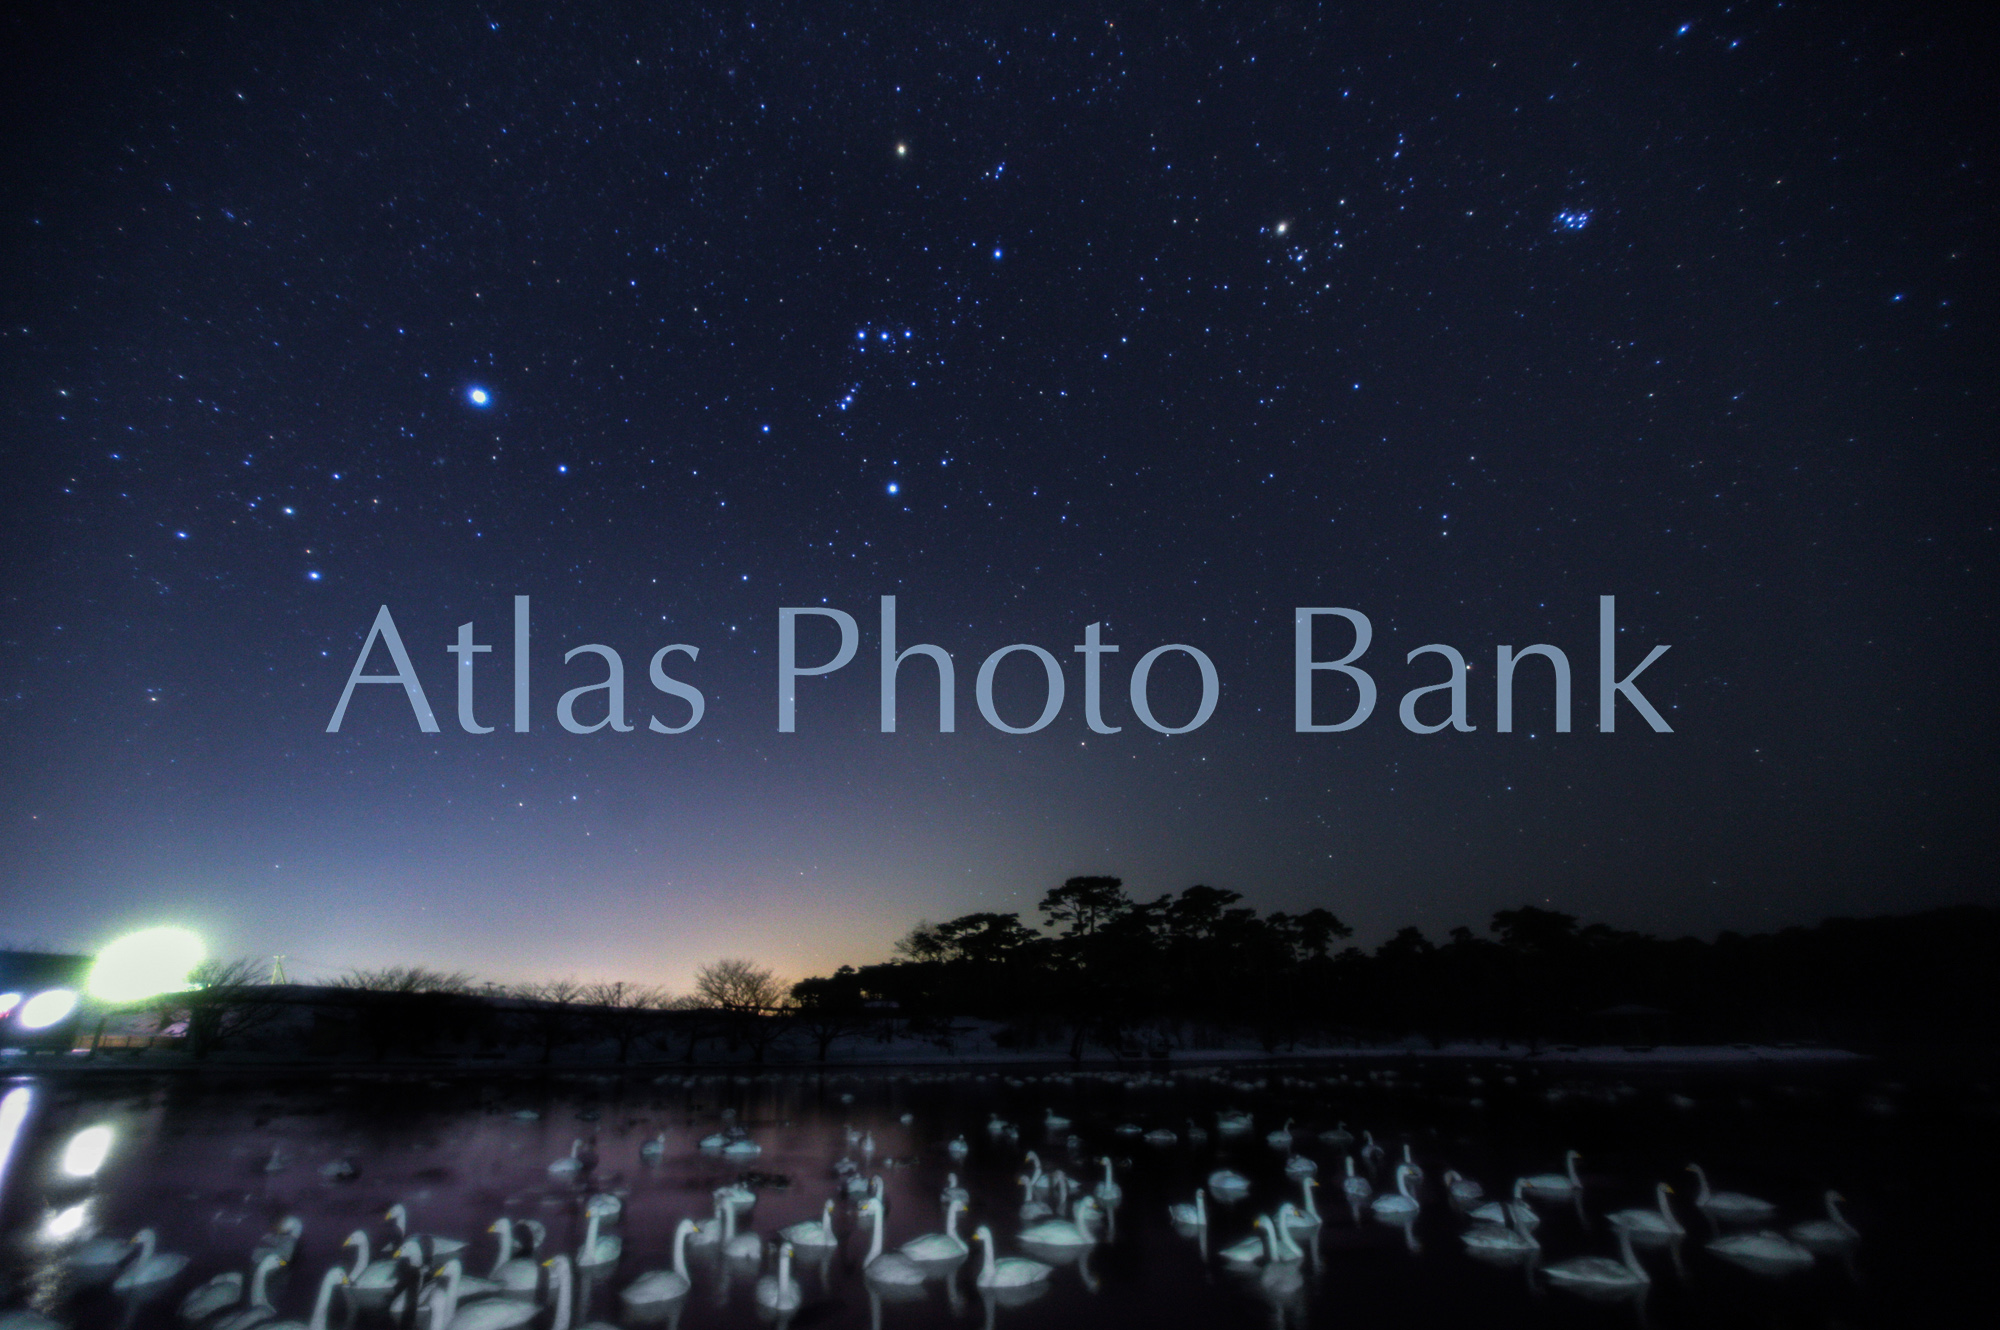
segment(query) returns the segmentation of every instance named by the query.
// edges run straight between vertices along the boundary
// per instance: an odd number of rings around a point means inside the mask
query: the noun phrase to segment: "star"
[[[491,397],[487,389],[479,386],[473,386],[467,390],[466,395],[468,402],[475,407],[483,408],[490,405]]]

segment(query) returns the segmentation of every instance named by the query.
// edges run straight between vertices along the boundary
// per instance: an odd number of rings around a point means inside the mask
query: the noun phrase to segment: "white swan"
[[[1556,1200],[1568,1200],[1582,1188],[1576,1166],[1581,1157],[1580,1153],[1572,1149],[1566,1152],[1566,1173],[1546,1173],[1526,1176],[1518,1180],[1519,1187],[1528,1195],[1539,1199]]]
[[[1412,1189],[1412,1166],[1406,1162],[1398,1165],[1395,1174],[1397,1191],[1374,1197],[1370,1203],[1371,1209],[1376,1216],[1381,1219],[1400,1221],[1418,1213],[1420,1205]]]
[[[259,1262],[250,1282],[248,1292],[243,1301],[232,1310],[208,1322],[209,1330],[248,1330],[276,1318],[276,1308],[269,1298],[267,1286],[270,1274],[285,1264],[283,1259],[274,1254],[266,1254]]]
[[[736,1232],[736,1209],[725,1205],[723,1212],[724,1218],[724,1232],[722,1244],[722,1255],[727,1260],[742,1261],[746,1260],[762,1262],[763,1244],[754,1231]]]
[[[781,1239],[790,1243],[796,1248],[823,1248],[839,1246],[839,1240],[833,1228],[834,1202],[830,1199],[825,1202],[821,1218],[797,1222],[780,1230]]]
[[[1035,1196],[1034,1178],[1025,1175],[1017,1178],[1017,1182],[1024,1187],[1024,1200],[1019,1209],[1019,1217],[1023,1223],[1045,1218],[1054,1213],[1050,1205]]]
[[[432,1234],[413,1234],[408,1231],[408,1219],[406,1207],[401,1202],[391,1205],[384,1218],[395,1225],[398,1245],[406,1241],[416,1241],[425,1253],[423,1260],[428,1261],[439,1260],[463,1253],[467,1245],[465,1241],[443,1237]]]
[[[547,1167],[548,1173],[562,1177],[575,1177],[582,1169],[581,1153],[583,1145],[581,1138],[573,1139],[570,1155],[551,1162]]]
[[[1366,1166],[1372,1171],[1378,1168],[1386,1157],[1386,1152],[1374,1139],[1371,1131],[1363,1130],[1363,1144],[1359,1153]]]
[[[1287,1118],[1283,1127],[1267,1134],[1267,1142],[1272,1148],[1288,1151],[1294,1146],[1292,1130],[1293,1119]]]
[[[86,1286],[109,1279],[133,1252],[138,1243],[137,1235],[129,1239],[115,1238],[100,1238],[85,1242],[70,1252],[64,1259],[64,1263],[79,1286]]]
[[[1724,1258],[1757,1272],[1777,1274],[1813,1265],[1815,1257],[1809,1249],[1774,1231],[1765,1230],[1755,1233],[1730,1235],[1713,1239],[1706,1244],[1707,1249]]]
[[[181,1301],[176,1314],[183,1320],[192,1323],[205,1321],[239,1305],[260,1304],[270,1306],[264,1290],[270,1273],[283,1265],[285,1260],[274,1253],[266,1253],[255,1261],[253,1273],[247,1277],[242,1271],[230,1271],[218,1274],[189,1292]],[[254,1287],[246,1300],[246,1283]]]
[[[538,1316],[543,1309],[532,1301],[507,1298],[489,1298],[471,1302],[461,1307],[459,1303],[463,1280],[462,1260],[453,1256],[444,1263],[438,1283],[430,1293],[431,1330],[513,1330]],[[568,1265],[567,1256],[557,1256],[550,1264]]]
[[[1249,1179],[1229,1169],[1218,1169],[1210,1174],[1207,1180],[1208,1189],[1221,1201],[1230,1202],[1242,1199],[1250,1190]]]
[[[1516,1179],[1511,1199],[1504,1202],[1497,1200],[1489,1201],[1471,1210],[1468,1217],[1473,1220],[1505,1227],[1511,1223],[1526,1232],[1532,1232],[1540,1223],[1539,1215],[1522,1199],[1525,1191],[1525,1179]]]
[[[365,1230],[355,1230],[343,1242],[342,1247],[354,1246],[357,1254],[348,1270],[348,1298],[358,1305],[369,1308],[379,1307],[387,1302],[397,1290],[401,1262],[394,1258],[370,1261],[372,1240]]]
[[[705,1246],[717,1244],[722,1240],[726,1227],[732,1227],[725,1218],[727,1210],[718,1193],[715,1197],[713,1214],[709,1219],[693,1222],[693,1229],[688,1240],[692,1245]]]
[[[974,1239],[983,1246],[983,1264],[976,1278],[976,1285],[981,1288],[1017,1288],[1047,1281],[1054,1268],[1042,1262],[1022,1257],[996,1258],[993,1235],[987,1226],[981,1225],[975,1230]]]
[[[1297,1207],[1288,1202],[1280,1206],[1277,1213],[1266,1227],[1271,1236],[1270,1251],[1266,1260],[1273,1264],[1295,1262],[1303,1260],[1305,1252],[1290,1235],[1301,1212]]]
[[[1300,1154],[1292,1154],[1287,1159],[1284,1166],[1284,1171],[1287,1176],[1293,1178],[1306,1178],[1316,1176],[1319,1170],[1317,1162],[1308,1156]]]
[[[735,1158],[749,1158],[761,1155],[762,1146],[745,1136],[728,1142],[721,1150],[725,1156]]]
[[[957,1173],[948,1173],[946,1186],[940,1192],[940,1203],[948,1205],[954,1200],[966,1202],[969,1206],[970,1197],[969,1190],[960,1185]]]
[[[1205,1191],[1197,1188],[1192,1202],[1174,1202],[1168,1208],[1170,1221],[1175,1224],[1189,1227],[1206,1228],[1208,1222],[1205,1207]]]
[[[673,1248],[673,1264],[671,1269],[651,1271],[643,1274],[621,1291],[620,1297],[626,1306],[634,1308],[661,1306],[686,1296],[692,1284],[686,1272],[686,1247],[688,1238],[695,1228],[694,1221],[683,1218],[676,1227]]]
[[[744,1210],[754,1208],[757,1201],[757,1192],[745,1183],[740,1180],[717,1189],[716,1195],[723,1204],[731,1209]]]
[[[1353,1135],[1346,1127],[1344,1122],[1339,1122],[1335,1128],[1321,1131],[1318,1139],[1324,1144],[1343,1151],[1351,1149],[1355,1139]]]
[[[643,1163],[658,1163],[663,1159],[665,1152],[666,1133],[662,1130],[653,1138],[643,1143],[640,1148],[640,1156]]]
[[[1539,1250],[1540,1244],[1530,1233],[1516,1222],[1501,1224],[1480,1222],[1461,1235],[1461,1240],[1471,1252],[1510,1256]],[[1509,1210],[1508,1219],[1517,1219],[1516,1215]]]
[[[1411,1144],[1404,1142],[1402,1149],[1402,1162],[1409,1167],[1413,1186],[1421,1186],[1425,1176],[1423,1168],[1413,1160]]]
[[[1705,1172],[1699,1164],[1689,1164],[1687,1170],[1695,1173],[1700,1187],[1694,1204],[1713,1219],[1724,1222],[1749,1223],[1767,1220],[1775,1214],[1777,1208],[1772,1203],[1743,1193],[1730,1191],[1711,1191]]]
[[[1162,1127],[1149,1130],[1145,1132],[1142,1138],[1147,1144],[1161,1148],[1170,1147],[1177,1143],[1178,1137],[1174,1131]]]
[[[1047,1191],[1051,1184],[1051,1177],[1043,1171],[1042,1163],[1036,1151],[1027,1151],[1024,1156],[1024,1162],[1030,1166],[1029,1183],[1030,1190],[1037,1193]]]
[[[1236,1265],[1254,1265],[1264,1260],[1275,1260],[1275,1240],[1271,1234],[1271,1225],[1263,1216],[1256,1216],[1252,1222],[1253,1234],[1223,1249],[1218,1254],[1224,1262]]]
[[[253,1246],[250,1256],[250,1264],[254,1267],[266,1255],[277,1255],[281,1261],[289,1263],[293,1259],[299,1239],[303,1231],[303,1222],[297,1215],[287,1215],[271,1231],[261,1236]]]
[[[186,1254],[156,1251],[157,1233],[149,1226],[134,1236],[133,1243],[139,1247],[138,1256],[115,1277],[112,1286],[115,1293],[128,1294],[151,1290],[176,1278],[189,1262]]]
[[[1307,1230],[1320,1227],[1323,1221],[1317,1208],[1314,1193],[1321,1184],[1314,1177],[1303,1177],[1301,1181],[1304,1203],[1303,1208],[1291,1207],[1289,1216],[1285,1221],[1288,1228],[1294,1230]]]
[[[1807,1220],[1792,1225],[1788,1231],[1792,1239],[1806,1247],[1824,1251],[1838,1251],[1858,1243],[1860,1232],[1845,1219],[1838,1206],[1846,1199],[1836,1191],[1829,1190],[1824,1195],[1827,1217]]]
[[[1673,1190],[1668,1184],[1662,1182],[1656,1185],[1657,1208],[1629,1208],[1613,1212],[1606,1216],[1608,1222],[1616,1228],[1628,1230],[1637,1236],[1660,1238],[1669,1238],[1683,1236],[1686,1231],[1672,1213],[1668,1199]]]
[[[552,1302],[555,1309],[548,1330],[570,1330],[574,1299],[573,1276],[569,1257],[560,1254],[543,1263],[550,1269]],[[583,1330],[591,1330],[602,1323],[594,1323]]]
[[[321,1280],[309,1320],[302,1322],[293,1319],[265,1322],[255,1330],[327,1330],[328,1322],[334,1290],[349,1282],[346,1270],[336,1265],[326,1271]]]
[[[1114,1204],[1122,1199],[1122,1189],[1113,1176],[1113,1167],[1111,1158],[1107,1156],[1100,1159],[1104,1172],[1104,1179],[1094,1189],[1092,1194],[1100,1202],[1106,1204]]]
[[[1455,1204],[1470,1206],[1479,1204],[1484,1199],[1484,1190],[1482,1184],[1475,1180],[1465,1178],[1454,1170],[1447,1170],[1444,1177],[1448,1193]]]
[[[902,1243],[900,1250],[911,1259],[921,1261],[939,1261],[959,1258],[969,1254],[969,1246],[957,1233],[957,1216],[968,1208],[963,1201],[954,1200],[945,1207],[945,1226],[943,1232],[923,1235]]]
[[[1579,1291],[1604,1292],[1619,1292],[1637,1290],[1650,1284],[1650,1277],[1634,1256],[1629,1231],[1621,1229],[1618,1233],[1620,1260],[1591,1256],[1569,1259],[1547,1267],[1544,1272],[1549,1281],[1557,1286]]]
[[[778,1311],[793,1311],[803,1303],[802,1287],[790,1274],[794,1248],[787,1243],[780,1246],[776,1274],[759,1277],[755,1287],[755,1299],[760,1306]]]
[[[1354,1155],[1350,1154],[1344,1157],[1344,1175],[1342,1179],[1342,1189],[1351,1206],[1357,1207],[1368,1203],[1373,1195],[1374,1189],[1371,1181],[1356,1174]]]
[[[960,1134],[947,1144],[947,1153],[955,1161],[962,1161],[969,1155],[969,1143],[964,1135]]]
[[[515,1221],[503,1216],[488,1228],[497,1235],[498,1249],[495,1264],[486,1277],[508,1293],[533,1292],[539,1287],[540,1267],[533,1257],[532,1248],[527,1256],[515,1256]]]
[[[600,1235],[601,1216],[597,1211],[593,1210],[588,1213],[586,1232],[575,1259],[575,1265],[580,1269],[590,1270],[615,1263],[622,1253],[622,1238],[616,1235]]]
[[[1078,1199],[1074,1207],[1072,1220],[1048,1219],[1024,1229],[1019,1240],[1024,1243],[1055,1247],[1088,1246],[1095,1245],[1098,1240],[1093,1224],[1102,1211],[1094,1197],[1086,1196]]]
[[[1243,1134],[1252,1130],[1254,1120],[1251,1113],[1238,1110],[1224,1110],[1218,1112],[1216,1120],[1218,1131],[1224,1134]]]
[[[1072,1120],[1068,1117],[1058,1114],[1052,1109],[1045,1109],[1044,1126],[1049,1132],[1067,1131],[1072,1124]]]
[[[901,1251],[887,1252],[883,1250],[885,1225],[881,1199],[871,1197],[864,1207],[864,1211],[872,1211],[874,1220],[869,1252],[864,1262],[863,1273],[866,1279],[873,1282],[902,1285],[922,1284],[926,1276],[923,1269]]]

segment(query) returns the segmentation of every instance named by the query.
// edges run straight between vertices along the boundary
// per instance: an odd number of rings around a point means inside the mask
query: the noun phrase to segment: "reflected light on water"
[[[0,1185],[4,1185],[9,1168],[32,1097],[32,1092],[26,1087],[16,1087],[0,1099]]]
[[[65,1148],[61,1162],[62,1171],[70,1177],[82,1178],[94,1176],[104,1163],[114,1138],[111,1127],[99,1125],[83,1129],[74,1135]]]
[[[38,1236],[44,1241],[52,1244],[64,1242],[83,1231],[89,1212],[90,1202],[87,1200],[58,1211],[51,1212],[43,1222]]]

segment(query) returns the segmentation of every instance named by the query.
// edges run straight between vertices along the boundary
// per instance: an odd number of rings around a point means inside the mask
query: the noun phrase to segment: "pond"
[[[1053,1071],[1046,1067],[743,1074],[678,1069],[612,1076],[479,1077],[20,1074],[0,1088],[0,1326],[243,1327],[274,1317],[336,1325],[626,1325],[860,1327],[1143,1325],[1818,1326],[1904,1323],[1978,1289],[1993,1229],[1990,1192],[1992,1095],[1979,1080],[1850,1062],[1622,1071],[1516,1062],[1360,1057],[1301,1063]],[[950,1174],[967,1194],[960,1234],[989,1227],[998,1257],[1039,1259],[1048,1275],[1021,1288],[981,1289],[983,1254],[918,1264],[907,1285],[866,1277],[873,1218],[857,1190],[880,1186],[887,1249],[943,1228]],[[1104,1181],[1107,1158],[1117,1198],[1084,1206],[1088,1244],[1023,1245],[1023,1203],[1057,1198],[1019,1180],[1062,1173],[1083,1197]],[[696,1238],[684,1247],[685,1295],[641,1306],[620,1296],[649,1272],[672,1269],[679,1221],[713,1219],[718,1188],[743,1187],[736,1248]],[[1479,1231],[1502,1250],[1477,1253],[1461,1237],[1475,1228],[1446,1171],[1504,1195],[1522,1175],[1555,1174],[1544,1193],[1527,1192],[1533,1248],[1517,1225]],[[182,1303],[219,1274],[249,1271],[259,1242],[293,1250],[265,1279],[266,1310],[212,1290],[206,1319],[183,1320]],[[756,1293],[777,1271],[779,1230],[823,1217],[830,1201],[835,1245],[793,1247],[797,1308],[774,1311]],[[461,1277],[490,1275],[510,1238],[521,1286],[496,1299],[407,1289],[446,1268],[450,1242],[462,1242]],[[1610,1212],[1655,1207],[1660,1182],[1684,1238],[1641,1237],[1626,1265]],[[1828,1190],[1845,1197],[1837,1227],[1724,1257],[1709,1242],[1825,1218]],[[1351,1202],[1344,1184],[1349,1159],[1377,1197],[1398,1193],[1397,1165],[1408,1155],[1409,1218]],[[1769,1201],[1769,1216],[1701,1209],[1695,1162],[1716,1188]],[[1304,1200],[1314,1170],[1320,1223],[1284,1219],[1297,1254],[1255,1225]],[[373,1295],[326,1273],[355,1265],[365,1233]],[[1563,1265],[1598,1256],[1604,1289],[1579,1288]],[[1202,1191],[1205,1228],[1169,1218]],[[1223,1259],[1245,1237],[1262,1247],[1253,1264]],[[152,1231],[149,1271],[129,1239]],[[1571,1149],[1580,1187],[1562,1196]]]

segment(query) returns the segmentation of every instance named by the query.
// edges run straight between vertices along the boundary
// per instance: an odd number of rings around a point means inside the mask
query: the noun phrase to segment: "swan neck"
[[[310,1322],[310,1330],[325,1330],[334,1288],[345,1281],[345,1273],[337,1267],[329,1270],[323,1278],[316,1298]]]
[[[351,1245],[357,1247],[356,1255],[349,1272],[351,1279],[358,1281],[369,1263],[370,1249],[370,1239],[365,1231],[357,1230],[344,1241],[343,1246]]]
[[[878,1204],[871,1204],[870,1210],[873,1216],[872,1230],[869,1254],[865,1264],[871,1264],[883,1253],[885,1222],[882,1207]]]

